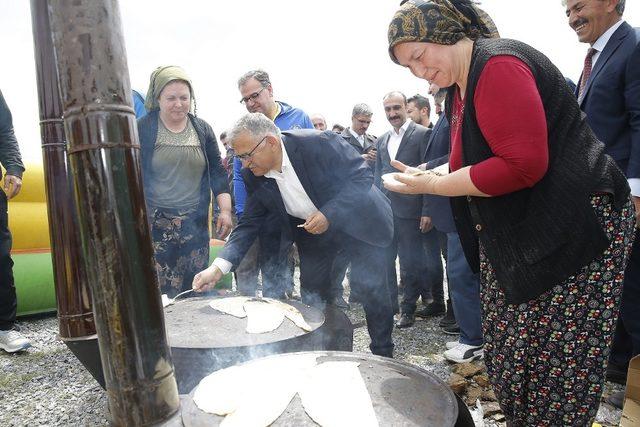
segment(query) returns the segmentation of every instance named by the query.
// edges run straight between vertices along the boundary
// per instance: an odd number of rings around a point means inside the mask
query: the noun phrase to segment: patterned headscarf
[[[178,80],[186,82],[189,87],[191,98],[191,106],[190,110],[193,111],[195,104],[195,100],[192,82],[184,70],[178,66],[162,66],[155,69],[152,73],[150,78],[150,82],[145,103],[145,107],[147,111],[151,111],[155,109],[159,109],[159,104],[158,100],[161,92],[167,84],[173,81]]]
[[[389,46],[389,53],[392,61],[399,63],[393,52],[394,47],[401,43],[408,42],[427,42],[445,45],[452,45],[466,37],[472,40],[480,38],[495,38],[500,37],[497,28],[489,15],[469,0],[410,0],[404,2],[394,16],[389,26],[388,34]]]

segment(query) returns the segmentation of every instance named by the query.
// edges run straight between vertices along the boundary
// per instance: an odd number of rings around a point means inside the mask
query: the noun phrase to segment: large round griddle
[[[210,307],[209,304],[214,298],[201,298],[185,299],[165,308],[165,315],[168,337],[171,347],[194,348],[220,348],[257,346],[302,336],[308,333],[294,324],[291,320],[286,317],[278,329],[265,333],[256,334],[246,333],[247,318],[240,318],[220,312]],[[306,321],[311,327],[313,332],[323,325],[325,319],[322,311],[305,305],[295,300],[287,300],[286,302],[300,311]],[[229,297],[215,297],[216,299]]]
[[[459,401],[449,387],[435,375],[414,365],[387,358],[362,353],[328,352],[304,352],[299,354],[316,354],[318,364],[327,361],[355,361],[360,363],[359,369],[370,395],[376,415],[380,426],[435,426],[439,427],[461,425],[468,425],[470,418],[467,408],[461,404],[461,420],[459,420]],[[182,399],[182,412],[183,422],[186,427],[218,426],[224,418],[201,411],[193,401],[194,390]],[[306,413],[300,399],[297,394],[283,413],[272,425],[277,426],[318,426]],[[274,355],[269,358],[283,357],[281,355]]]
[[[171,348],[178,386],[180,393],[189,393],[203,377],[214,371],[248,360],[273,354],[301,351],[329,350],[352,351],[353,330],[347,315],[332,307],[328,307],[324,312],[294,300],[284,301],[299,310],[312,330],[308,332],[303,330],[286,318],[276,330],[261,334],[251,334],[246,332],[247,319],[235,317],[215,310],[208,305],[213,298],[230,298],[228,297],[199,297],[180,300],[165,308],[165,321],[168,341]]]

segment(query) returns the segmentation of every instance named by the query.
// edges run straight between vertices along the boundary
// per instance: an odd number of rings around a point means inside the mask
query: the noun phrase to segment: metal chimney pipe
[[[91,289],[96,326],[112,421],[116,425],[150,425],[168,421],[179,409],[179,400],[174,371],[166,338],[160,294],[154,267],[153,253],[142,187],[139,145],[118,5],[116,0],[50,0],[49,11],[63,108],[64,126],[68,141],[68,152],[76,197],[83,257]]]
[[[47,0],[31,0],[32,25],[39,99],[40,122],[48,217],[60,336],[104,388],[104,379],[99,357],[96,332],[87,275],[81,261],[79,227],[76,215],[76,206],[69,166],[66,140],[63,126],[62,111],[51,31],[49,21]]]

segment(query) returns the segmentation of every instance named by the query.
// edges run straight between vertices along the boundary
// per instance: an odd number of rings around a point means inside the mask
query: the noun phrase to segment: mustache
[[[586,24],[588,21],[584,18],[577,21],[572,24],[572,28],[576,28],[583,24]]]

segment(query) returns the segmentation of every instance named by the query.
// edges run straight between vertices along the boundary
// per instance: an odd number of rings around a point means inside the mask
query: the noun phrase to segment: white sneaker
[[[446,342],[445,347],[446,345],[446,349],[452,349],[456,347],[461,344],[459,341],[448,341],[450,342]]]
[[[457,363],[469,362],[483,357],[483,346],[473,346],[460,343],[458,345],[444,352],[443,355],[447,360]]]
[[[2,331],[0,329],[0,347],[7,352],[12,353],[24,350],[31,346],[31,342],[20,333],[15,330],[11,329],[12,330]]]

